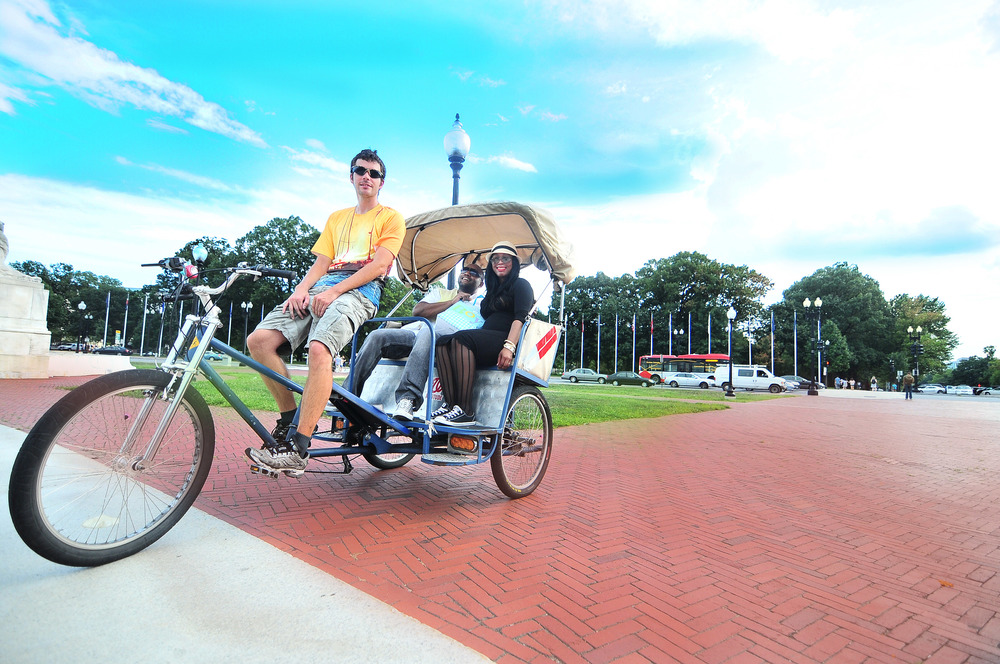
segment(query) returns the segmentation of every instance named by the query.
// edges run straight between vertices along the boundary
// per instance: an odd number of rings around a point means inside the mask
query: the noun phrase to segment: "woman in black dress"
[[[486,271],[486,293],[481,305],[481,313],[485,321],[481,328],[461,331],[437,338],[436,365],[444,396],[444,403],[434,414],[434,422],[455,425],[470,425],[475,423],[475,414],[470,410],[476,369],[495,366],[502,370],[510,369],[523,324],[533,304],[533,293],[529,282],[519,276],[520,266],[513,243],[502,241],[493,246]]]

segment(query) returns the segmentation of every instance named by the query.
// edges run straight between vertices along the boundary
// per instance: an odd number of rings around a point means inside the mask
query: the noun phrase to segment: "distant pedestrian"
[[[873,376],[871,379],[871,388],[870,388],[873,392],[877,391],[877,378]]]
[[[912,399],[912,391],[914,380],[913,374],[908,373],[903,377],[904,393],[905,393],[904,400]]]
[[[855,379],[851,378],[849,381],[849,389],[853,390],[855,386]]]

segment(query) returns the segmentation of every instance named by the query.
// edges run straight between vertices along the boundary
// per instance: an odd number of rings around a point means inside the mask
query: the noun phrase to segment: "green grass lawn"
[[[618,387],[607,385],[571,385],[558,383],[542,390],[553,414],[553,422],[556,427],[639,418],[653,418],[669,415],[725,409],[728,403],[757,401],[784,397],[765,393],[738,392],[736,397],[726,398],[720,390],[710,390],[662,388]],[[246,367],[221,365],[214,367],[242,400],[253,410],[275,411],[275,405],[260,376]],[[229,406],[216,389],[202,376],[193,384],[210,406]],[[304,384],[305,376],[292,376],[295,383]]]

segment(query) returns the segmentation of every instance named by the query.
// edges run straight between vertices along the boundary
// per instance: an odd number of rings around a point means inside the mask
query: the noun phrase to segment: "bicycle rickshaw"
[[[154,370],[136,369],[104,375],[77,387],[49,409],[27,435],[13,465],[9,491],[10,512],[17,532],[32,550],[55,563],[96,567],[139,552],[165,534],[192,505],[208,476],[214,452],[215,434],[212,416],[202,396],[189,386],[199,371],[212,383],[265,444],[274,444],[270,433],[204,357],[211,350],[230,357],[300,394],[303,388],[215,338],[222,325],[217,299],[238,279],[269,277],[296,279],[293,273],[264,266],[225,268],[226,280],[219,286],[196,285],[197,270],[176,256],[156,264],[183,277],[177,293],[198,299],[204,313],[187,316],[164,362]],[[362,457],[377,469],[399,468],[415,457],[436,466],[465,466],[489,461],[498,487],[509,498],[528,496],[542,481],[552,452],[552,422],[548,404],[538,388],[547,386],[562,328],[529,316],[518,343],[513,370],[477,370],[474,395],[477,425],[460,427],[435,424],[431,420],[393,420],[394,391],[403,362],[384,359],[368,379],[359,398],[335,383],[321,429],[314,436],[309,458],[343,463],[341,473],[352,472],[351,458]],[[547,213],[513,202],[452,206],[408,218],[406,237],[396,262],[399,279],[422,292],[465,259],[484,264],[494,243],[505,239],[514,243],[521,263],[548,272],[553,286],[560,288],[573,279],[572,251]],[[438,405],[429,379],[424,406],[428,415]],[[425,318],[375,318],[369,323],[408,322]],[[352,355],[357,351],[358,335],[353,338]],[[532,314],[547,290],[537,296]]]

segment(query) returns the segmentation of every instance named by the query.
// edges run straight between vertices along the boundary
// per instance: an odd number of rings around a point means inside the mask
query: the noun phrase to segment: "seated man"
[[[422,405],[425,385],[428,375],[431,334],[424,323],[416,321],[399,328],[380,328],[369,334],[351,366],[350,383],[352,393],[360,396],[366,381],[382,357],[402,357],[409,354],[395,396],[397,406],[393,416],[399,419],[413,420],[413,411]],[[438,288],[431,289],[425,297],[413,307],[413,315],[426,318],[434,322],[435,335],[450,334],[461,329],[471,329],[482,325],[483,320],[479,312],[479,305],[483,295],[475,295],[483,283],[482,271],[476,265],[467,265],[460,274],[457,294],[453,297],[442,300],[442,291]]]

